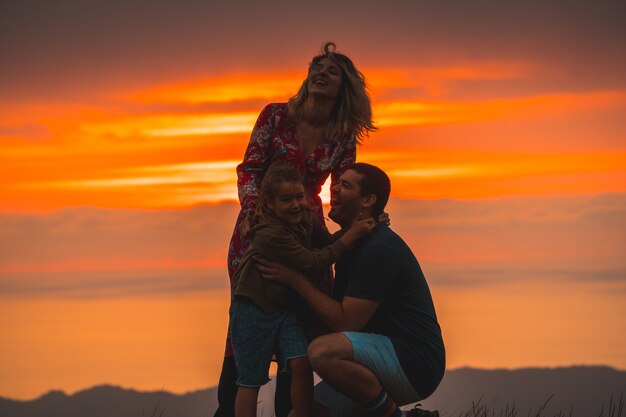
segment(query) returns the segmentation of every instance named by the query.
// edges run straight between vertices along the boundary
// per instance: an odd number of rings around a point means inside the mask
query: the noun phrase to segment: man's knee
[[[318,372],[330,366],[336,365],[337,361],[343,359],[352,359],[352,347],[348,339],[341,333],[335,333],[321,336],[312,341],[308,348],[308,356],[309,362],[314,371]]]
[[[332,350],[328,344],[324,342],[326,336],[322,336],[315,339],[309,344],[308,351],[308,359],[311,366],[313,370],[317,371],[327,363],[332,357]]]

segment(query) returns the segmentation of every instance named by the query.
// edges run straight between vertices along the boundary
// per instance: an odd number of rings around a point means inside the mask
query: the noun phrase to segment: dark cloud
[[[30,297],[95,298],[111,298],[141,296],[173,295],[182,292],[197,292],[228,288],[229,282],[225,269],[219,268],[199,268],[197,269],[145,270],[133,271],[100,271],[78,272],[68,271],[61,273],[33,273],[5,274],[0,278],[0,295],[12,297]]]
[[[188,210],[118,210],[85,208],[64,210],[44,215],[0,214],[0,293],[15,296],[92,297],[114,297],[200,291],[228,286],[225,264],[226,251],[237,209],[233,203],[213,206],[203,206]],[[546,281],[626,284],[626,193],[597,196],[487,199],[474,201],[439,200],[425,201],[392,199],[388,208],[393,228],[410,244],[432,285],[477,287],[531,281],[540,286]],[[171,260],[171,267],[157,267],[160,260]],[[196,266],[208,259],[213,262],[209,267]]]
[[[216,206],[203,206],[188,210],[159,210],[151,211],[119,209],[115,210],[88,208],[66,209],[45,215],[27,214],[0,214],[0,264],[15,263],[25,263],[74,262],[78,265],[101,260],[114,259],[144,262],[162,259],[172,259],[180,262],[219,258],[222,253],[225,264],[226,246],[236,218],[235,204],[224,204]]]
[[[126,87],[130,83],[147,85],[200,74],[219,74],[235,70],[253,73],[259,70],[303,67],[325,40],[336,40],[341,50],[347,51],[360,66],[425,66],[476,60],[538,61],[561,71],[559,88],[623,88],[626,68],[626,4],[621,1],[572,2],[568,0],[545,2],[509,2],[479,1],[450,3],[421,0],[381,2],[371,0],[342,2],[250,1],[215,2],[199,1],[176,2],[172,0],[146,1],[25,0],[17,2],[2,1],[0,12],[0,56],[4,64],[0,72],[0,89],[17,97],[41,97],[65,99],[88,90],[96,94]]]
[[[486,267],[487,261],[479,265],[445,265],[435,264],[429,268],[429,282],[438,286],[471,287],[505,285],[514,282],[525,282],[540,286],[544,282],[561,283],[565,285],[572,282],[589,283],[617,283],[626,284],[626,267],[618,268],[609,268],[591,265],[587,267],[569,268],[557,265],[538,265],[526,266],[527,262],[512,262],[507,266]],[[626,285],[621,285],[621,290],[626,292]],[[599,291],[604,287],[598,286]]]
[[[626,284],[626,194],[614,194],[589,197],[543,197],[507,198],[472,201],[439,200],[431,201],[392,200],[388,210],[391,215],[393,228],[406,239],[432,281],[444,285],[489,285],[531,280],[539,283],[550,280],[599,282],[618,281]]]

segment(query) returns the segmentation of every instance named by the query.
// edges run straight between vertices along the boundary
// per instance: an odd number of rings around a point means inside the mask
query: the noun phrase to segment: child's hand
[[[356,241],[368,235],[374,227],[375,225],[374,219],[372,217],[363,219],[357,218],[346,232],[341,238],[344,244],[348,246],[352,245]]]
[[[358,239],[367,236],[375,226],[374,218],[368,218],[364,219],[358,219],[354,221],[348,232],[353,231],[356,239]]]
[[[251,213],[247,215],[247,216],[240,224],[238,228],[238,230],[239,234],[242,239],[249,233],[251,229],[255,224],[257,220],[258,215],[257,217],[256,213]]]
[[[378,220],[378,222],[381,223],[386,224],[384,225],[390,226],[390,217],[388,213],[384,212],[383,212],[379,215]]]

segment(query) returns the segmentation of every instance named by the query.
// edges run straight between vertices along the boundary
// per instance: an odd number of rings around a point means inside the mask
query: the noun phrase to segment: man
[[[316,339],[309,345],[309,360],[313,368],[324,381],[315,387],[315,417],[348,417],[364,414],[373,417],[396,417],[403,415],[398,406],[420,401],[431,394],[442,379],[445,367],[445,350],[430,291],[417,260],[405,242],[384,224],[377,224],[370,235],[365,238],[348,254],[337,261],[333,297],[324,294],[302,275],[281,265],[259,260],[259,266],[265,278],[290,286],[297,292],[319,318],[334,332]],[[356,219],[371,217],[376,220],[383,211],[390,194],[390,180],[383,171],[369,164],[357,163],[347,170],[332,188],[330,218],[346,230]],[[439,416],[438,412],[416,409],[407,412],[412,416]]]

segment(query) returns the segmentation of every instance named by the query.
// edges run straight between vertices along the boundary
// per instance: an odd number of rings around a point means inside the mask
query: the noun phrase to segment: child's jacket
[[[258,256],[271,261],[277,262],[310,276],[317,274],[323,274],[336,259],[348,249],[339,239],[319,250],[311,250],[312,241],[327,241],[330,236],[327,230],[314,215],[307,211],[302,222],[297,225],[292,225],[280,219],[272,213],[261,216],[257,225],[252,228],[253,238],[252,242],[242,259],[235,273],[232,283],[232,298],[244,297],[248,298],[267,314],[271,314],[281,309],[289,307],[292,297],[290,288],[263,279],[255,264],[253,257]]]

